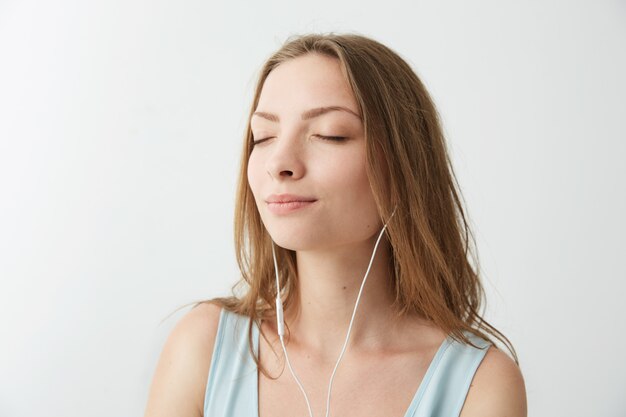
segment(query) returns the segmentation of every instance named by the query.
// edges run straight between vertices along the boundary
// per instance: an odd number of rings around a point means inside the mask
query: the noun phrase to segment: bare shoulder
[[[527,417],[527,403],[524,379],[520,369],[513,359],[495,346],[490,346],[475,374],[466,398],[460,417]]]
[[[203,415],[204,397],[211,359],[219,322],[221,307],[212,303],[205,302],[198,304],[182,317],[168,336],[161,353],[153,378],[144,417],[174,416],[181,417],[199,417]]]

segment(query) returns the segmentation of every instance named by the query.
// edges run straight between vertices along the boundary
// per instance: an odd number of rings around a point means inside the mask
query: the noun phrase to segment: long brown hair
[[[492,335],[509,349],[515,361],[519,363],[515,349],[506,337],[481,317],[485,293],[479,278],[479,264],[473,237],[460,198],[461,194],[448,153],[438,114],[429,94],[413,70],[398,54],[375,40],[356,34],[331,34],[292,35],[263,65],[257,82],[249,117],[255,112],[263,85],[269,73],[281,63],[309,53],[316,53],[337,59],[356,99],[363,121],[366,144],[367,172],[381,219],[388,219],[395,205],[398,209],[386,228],[391,250],[390,273],[395,291],[394,307],[399,317],[408,314],[417,314],[427,319],[458,341],[474,346],[464,332],[468,331],[493,343]],[[234,232],[236,255],[242,278],[232,289],[243,287],[245,293],[211,300],[225,309],[251,318],[248,330],[249,347],[258,366],[259,358],[253,354],[252,325],[275,317],[274,304],[276,289],[271,239],[262,222],[247,180],[248,160],[252,150],[252,135],[249,120],[244,137],[235,209]],[[294,251],[275,246],[285,309],[296,302],[298,280]]]

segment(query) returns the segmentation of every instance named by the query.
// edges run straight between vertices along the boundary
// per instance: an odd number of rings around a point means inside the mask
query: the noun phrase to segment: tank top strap
[[[464,332],[468,337],[478,348],[459,342],[448,336],[442,351],[436,358],[437,363],[433,363],[433,372],[428,375],[429,380],[423,382],[425,386],[421,397],[416,402],[414,409],[407,412],[406,417],[458,417],[467,396],[471,382],[491,343],[469,332]]]
[[[204,417],[229,417],[233,416],[250,417],[258,417],[258,391],[257,368],[248,346],[248,329],[250,318],[222,309],[220,316],[206,388],[204,406]],[[478,348],[458,342],[449,336],[442,344],[426,374],[415,397],[404,417],[458,417],[466,398],[472,380],[491,343],[468,332],[466,334]],[[259,328],[253,324],[252,330],[253,352],[258,355]]]
[[[204,404],[204,417],[228,417],[235,416],[256,417],[256,413],[258,401],[257,378],[257,368],[249,349],[248,335],[249,317],[230,312],[222,308],[220,316],[206,388]],[[252,338],[255,355],[258,351],[258,326],[252,325]]]

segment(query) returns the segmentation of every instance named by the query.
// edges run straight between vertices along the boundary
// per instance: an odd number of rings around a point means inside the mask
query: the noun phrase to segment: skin
[[[290,360],[306,390],[315,416],[325,416],[328,380],[343,345],[353,308],[378,235],[383,225],[378,215],[365,170],[365,140],[356,102],[337,60],[316,54],[309,54],[281,64],[270,73],[263,87],[256,111],[262,113],[251,118],[254,140],[266,139],[255,146],[249,160],[248,180],[264,224],[276,245],[296,251],[300,305],[284,314],[292,334],[287,347]],[[383,237],[380,242],[360,300],[349,343],[333,384],[332,415],[403,417],[435,353],[446,335],[420,316],[392,320],[390,278],[385,267],[390,255],[388,241]],[[154,376],[145,416],[201,416],[207,379],[220,309],[216,305],[202,304],[183,317],[167,340]],[[505,354],[492,346],[477,370],[461,413],[461,417],[526,417],[526,398],[523,378],[518,366]],[[259,349],[261,362],[275,379],[259,374],[259,416],[283,417],[308,414],[304,400],[284,362],[274,323],[262,324],[269,341],[260,339]],[[272,213],[265,201],[269,194],[291,193],[316,198],[316,203],[285,215]],[[303,120],[302,115],[311,109],[339,105],[349,111],[329,111]],[[345,136],[344,141],[331,141],[320,136]]]
[[[342,75],[337,61],[317,55],[309,55],[282,64],[270,73],[264,84],[256,111],[262,114],[272,113],[280,117],[278,123],[255,114],[250,121],[254,139],[268,139],[255,145],[249,159],[248,180],[264,224],[277,245],[296,251],[301,302],[299,311],[285,311],[286,320],[293,329],[292,342],[327,358],[336,358],[343,343],[359,288],[365,274],[375,242],[382,227],[366,172],[364,132],[355,99]],[[381,240],[359,304],[360,312],[377,312],[367,320],[355,321],[349,346],[351,350],[364,344],[380,345],[389,333],[392,295],[386,283],[390,282],[385,266],[389,258],[389,242]],[[318,200],[310,206],[284,216],[271,213],[265,200],[269,194],[288,193],[312,197]],[[331,111],[303,121],[301,115],[308,110],[330,106],[342,106],[350,111]],[[322,138],[317,135],[346,137],[341,142]]]

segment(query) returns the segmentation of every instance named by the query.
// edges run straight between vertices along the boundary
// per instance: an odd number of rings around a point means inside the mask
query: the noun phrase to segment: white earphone
[[[304,396],[310,417],[314,417],[312,411],[308,397],[300,381],[296,375],[290,363],[284,341],[284,317],[282,300],[280,296],[280,287],[278,273],[278,269],[273,240],[272,243],[272,249],[276,275],[276,286],[277,290],[276,305],[277,327],[280,340],[285,356],[288,367],[295,380]],[[388,221],[392,218],[397,208],[396,205],[389,219],[384,225],[375,244],[373,252],[365,275],[362,282],[353,311],[345,341],[342,350],[336,363],[329,382],[326,411],[326,417],[330,416],[330,398],[333,380],[337,369],[347,347],[348,342],[356,312],[363,289],[373,261],[376,250],[383,233],[387,226]]]

